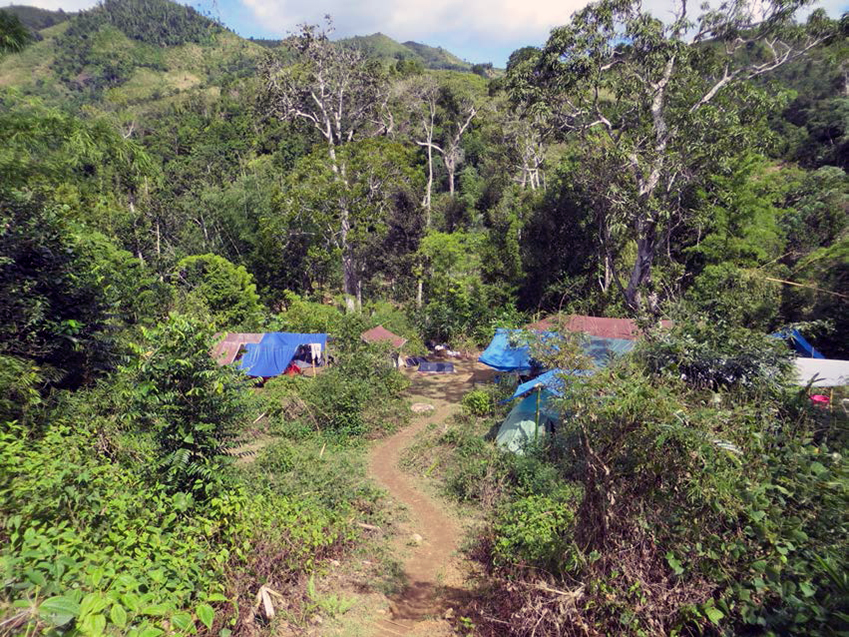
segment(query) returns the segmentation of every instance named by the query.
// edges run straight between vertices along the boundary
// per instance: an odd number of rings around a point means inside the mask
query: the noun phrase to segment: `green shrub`
[[[493,400],[491,394],[483,390],[474,390],[463,396],[461,403],[462,407],[472,415],[478,417],[484,417],[490,415],[494,409]]]
[[[207,497],[218,490],[227,478],[226,466],[233,460],[228,454],[239,436],[247,406],[249,380],[241,371],[231,366],[219,367],[209,354],[213,341],[212,333],[197,321],[174,314],[163,324],[151,329],[141,328],[146,342],[134,346],[136,360],[123,371],[128,375],[128,391],[134,418],[150,432],[157,447],[160,480],[174,491],[193,491],[197,497]]]
[[[225,495],[208,501],[201,511],[187,493],[169,493],[157,485],[150,486],[139,471],[104,460],[96,451],[100,444],[99,434],[84,422],[52,426],[43,439],[31,441],[20,427],[5,427],[0,434],[0,499],[3,585],[2,596],[16,609],[18,625],[39,625],[43,631],[53,626],[69,627],[71,621],[85,634],[107,630],[153,630],[164,621],[196,625],[191,612],[200,604],[224,601],[223,566],[229,555],[229,539],[235,530],[228,521],[236,517],[244,505],[238,496]]]
[[[564,503],[543,495],[530,495],[508,503],[498,511],[493,528],[494,537],[493,558],[495,565],[501,567],[516,565],[533,566],[548,569],[556,569],[563,556],[566,545],[571,539],[571,529],[575,518],[570,507],[573,503]]]
[[[558,427],[557,442],[525,467],[517,460],[505,474],[506,495],[516,499],[504,505],[492,526],[488,562],[497,574],[516,574],[506,564],[547,561],[557,589],[577,590],[574,603],[557,616],[539,613],[553,599],[539,592],[515,599],[509,611],[537,623],[539,631],[555,633],[568,625],[593,625],[599,632],[624,635],[694,633],[802,635],[838,634],[846,619],[846,558],[849,494],[846,458],[832,449],[843,448],[841,427],[826,423],[795,389],[780,382],[787,363],[771,342],[740,332],[730,332],[728,346],[704,329],[672,332],[641,347],[642,354],[568,388],[570,416]],[[581,500],[568,509],[575,519],[557,533],[548,518],[533,518],[550,507],[538,498],[557,499],[551,471],[539,471],[532,465],[547,457],[558,470],[560,483]],[[546,550],[557,545],[559,561]]]
[[[243,266],[234,265],[225,258],[212,254],[186,257],[177,264],[172,279],[175,287],[187,294],[192,294],[202,300],[213,316],[213,328],[235,330],[241,329],[246,331],[256,329],[261,322],[262,310],[253,277]]]

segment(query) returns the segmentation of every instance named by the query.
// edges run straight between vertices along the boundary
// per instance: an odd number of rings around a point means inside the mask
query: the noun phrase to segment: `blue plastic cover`
[[[539,369],[539,365],[531,357],[529,345],[511,345],[511,336],[521,334],[522,330],[510,330],[503,328],[498,328],[493,339],[479,358],[479,361],[499,371],[505,372],[530,373],[535,369]],[[595,337],[585,337],[583,344],[584,352],[592,358],[597,367],[604,367],[612,358],[632,350],[635,344],[632,340]],[[557,337],[555,332],[541,332],[542,337]]]
[[[770,336],[783,339],[789,342],[796,352],[801,356],[811,358],[825,359],[825,356],[816,350],[804,337],[798,330],[794,329],[778,331]]]
[[[555,368],[533,379],[519,385],[516,389],[511,398],[504,402],[517,398],[540,387],[556,396],[562,396],[565,383],[565,376],[591,376],[594,372],[591,370],[578,370],[566,371],[559,368]]]
[[[537,367],[531,359],[529,345],[511,345],[510,341],[511,335],[519,335],[522,331],[503,328],[497,328],[493,339],[477,360],[499,371],[526,373]]]
[[[311,334],[273,332],[265,334],[259,344],[249,344],[245,346],[246,352],[239,362],[239,368],[245,371],[248,375],[256,377],[272,377],[282,374],[290,364],[299,346],[306,344],[321,344],[323,354],[326,348],[327,334]]]

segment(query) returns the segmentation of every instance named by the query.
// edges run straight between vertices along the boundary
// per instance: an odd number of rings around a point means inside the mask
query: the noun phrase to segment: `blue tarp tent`
[[[491,342],[480,356],[479,361],[499,371],[526,374],[540,367],[531,358],[529,345],[512,343],[511,339],[521,339],[522,330],[511,330],[503,328],[499,328]],[[586,336],[583,345],[585,353],[592,358],[597,367],[604,367],[611,357],[623,354],[631,350],[635,344],[632,340]],[[550,332],[539,332],[543,338],[556,337],[556,333]]]
[[[794,329],[778,331],[770,336],[777,338],[781,338],[789,342],[799,356],[810,358],[825,359],[825,356],[816,350],[804,337],[798,330]]]
[[[594,372],[591,370],[573,370],[567,371],[557,368],[544,373],[533,379],[519,385],[511,397],[503,402],[511,401],[537,389],[541,389],[555,396],[562,396],[565,383],[565,376],[591,376]]]
[[[287,369],[299,347],[303,345],[317,344],[321,346],[322,355],[326,349],[327,334],[311,334],[273,332],[265,334],[259,343],[245,345],[246,352],[239,362],[239,368],[245,371],[248,375],[256,377],[272,377],[282,374]]]
[[[511,330],[504,328],[497,328],[494,338],[481,355],[479,361],[499,371],[508,372],[528,373],[538,367],[531,359],[529,345],[511,344],[511,337],[519,338],[522,330]],[[554,334],[549,332],[544,334]]]

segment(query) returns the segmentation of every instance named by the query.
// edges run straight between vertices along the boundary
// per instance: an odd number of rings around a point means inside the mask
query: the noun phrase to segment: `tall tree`
[[[322,29],[314,25],[302,25],[299,33],[289,40],[289,47],[297,53],[295,64],[286,64],[285,55],[290,51],[270,52],[261,68],[265,108],[272,115],[284,121],[300,120],[314,127],[324,139],[334,176],[343,187],[343,193],[349,190],[351,177],[344,159],[337,152],[338,146],[361,138],[377,136],[391,131],[392,119],[387,114],[388,84],[379,65],[367,62],[362,51],[356,48],[337,46],[328,39],[334,28],[328,15],[326,27]],[[344,292],[349,310],[353,310],[357,293],[361,285],[352,247],[348,237],[351,230],[349,203],[347,196],[338,198],[340,207],[339,226]]]
[[[804,27],[793,22],[797,10],[810,4],[810,0],[772,0],[762,3],[751,0],[731,0],[692,19],[686,0],[679,0],[674,21],[667,25],[643,10],[641,0],[601,0],[574,14],[569,24],[554,30],[542,52],[529,52],[512,66],[509,83],[514,97],[529,104],[531,109],[556,117],[562,130],[570,133],[581,150],[596,155],[600,149],[612,179],[601,191],[600,207],[619,224],[627,225],[638,250],[628,276],[615,272],[613,278],[631,309],[656,308],[656,297],[644,293],[650,289],[652,264],[670,226],[688,212],[682,201],[688,186],[701,171],[720,165],[724,158],[756,143],[755,125],[760,122],[767,101],[749,81],[772,71],[822,43],[835,28],[820,9],[812,14]]]

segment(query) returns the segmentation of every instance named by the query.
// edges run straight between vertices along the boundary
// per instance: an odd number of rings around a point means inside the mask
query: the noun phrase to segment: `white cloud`
[[[268,27],[277,28],[282,34],[302,22],[318,22],[324,14],[332,14],[340,35],[366,34],[380,31],[400,40],[426,40],[435,36],[440,39],[489,39],[501,42],[522,39],[537,41],[544,39],[551,27],[565,22],[573,11],[586,4],[586,0],[456,0],[364,0],[354,3],[349,0],[328,0],[318,3],[295,0],[241,0]]]
[[[544,43],[551,28],[566,23],[572,13],[587,4],[588,0],[201,0],[202,5],[221,2],[220,8],[234,20],[233,26],[244,35],[284,36],[300,23],[319,23],[325,14],[333,15],[338,36],[365,35],[380,31],[399,41],[413,40],[443,46],[475,61],[486,60],[488,55],[504,56],[518,46]],[[22,3],[53,9],[61,8],[72,11],[93,6],[97,0],[17,0]],[[662,19],[670,19],[673,0],[645,0],[645,6]],[[846,10],[846,0],[824,0],[820,5],[834,17]],[[9,4],[14,0],[0,0],[0,4]],[[189,0],[189,4],[197,4],[197,0]],[[505,61],[494,59],[497,64]]]

